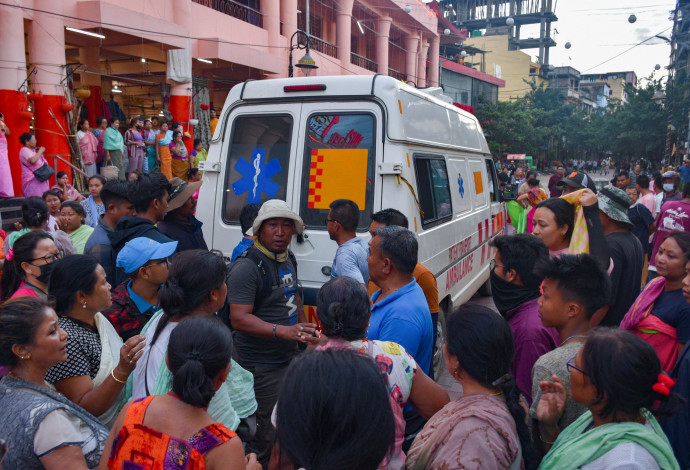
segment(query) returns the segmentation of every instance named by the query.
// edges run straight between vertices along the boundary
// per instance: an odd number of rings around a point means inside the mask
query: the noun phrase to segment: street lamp
[[[294,32],[290,39],[289,62],[288,73],[288,77],[293,77],[292,53],[294,49],[305,49],[305,54],[294,66],[304,70],[306,75],[309,76],[311,70],[319,68],[309,53],[310,43],[310,37],[302,30],[298,30]],[[297,43],[293,46],[293,41],[297,35]]]

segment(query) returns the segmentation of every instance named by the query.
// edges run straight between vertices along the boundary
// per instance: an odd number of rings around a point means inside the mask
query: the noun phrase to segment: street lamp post
[[[290,38],[289,60],[288,77],[293,77],[292,51],[296,49],[305,49],[305,55],[294,66],[304,69],[306,75],[309,76],[310,70],[319,68],[309,53],[310,45],[310,37],[303,30],[297,30]],[[297,43],[293,45],[293,41],[297,35]]]

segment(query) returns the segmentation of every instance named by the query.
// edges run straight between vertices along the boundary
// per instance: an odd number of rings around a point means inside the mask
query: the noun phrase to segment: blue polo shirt
[[[130,298],[137,308],[141,314],[147,313],[150,309],[155,313],[160,309],[159,305],[155,305],[151,304],[134,292],[131,288],[132,280],[127,281],[127,291]]]
[[[370,297],[373,302],[367,339],[393,342],[403,346],[425,372],[429,374],[431,364],[433,343],[433,332],[430,312],[427,301],[420,286],[413,279],[413,281],[399,289],[380,301],[376,302],[381,293],[380,289]]]

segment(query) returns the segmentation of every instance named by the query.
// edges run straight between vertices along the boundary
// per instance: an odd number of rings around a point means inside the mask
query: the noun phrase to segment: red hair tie
[[[670,390],[675,384],[677,382],[670,377],[664,374],[659,374],[657,380],[659,381],[653,385],[652,389],[660,395],[668,397],[670,394]]]

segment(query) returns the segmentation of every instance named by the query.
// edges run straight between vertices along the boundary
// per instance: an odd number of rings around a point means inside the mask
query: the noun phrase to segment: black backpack
[[[274,288],[280,285],[279,281],[276,277],[272,277],[270,271],[265,265],[266,260],[259,254],[258,250],[255,250],[251,247],[235,260],[242,258],[250,259],[256,265],[260,275],[261,283],[260,288],[256,291],[254,303],[254,310],[259,309],[272,292]],[[230,313],[229,304],[226,299],[225,305],[216,314],[232,331],[232,326],[230,320]],[[297,263],[296,258],[292,252],[288,250],[288,256],[294,268],[295,281],[297,282]],[[300,285],[297,283],[297,289]]]

